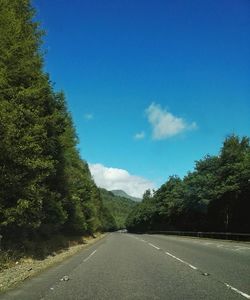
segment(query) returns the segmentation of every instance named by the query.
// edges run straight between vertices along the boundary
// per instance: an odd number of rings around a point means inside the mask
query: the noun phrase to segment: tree
[[[235,135],[231,135],[225,139],[221,150],[219,156],[206,156],[202,159],[196,162],[194,171],[187,174],[182,181],[178,176],[172,176],[151,196],[150,191],[145,192],[142,202],[132,211],[127,220],[127,226],[130,231],[163,230],[182,230],[205,231],[227,231],[250,232],[250,223],[248,214],[250,207],[249,194],[250,196],[250,151],[249,138],[245,137],[241,138]]]
[[[217,222],[216,227],[223,231],[228,231],[243,230],[240,228],[249,228],[246,230],[250,230],[248,218],[245,213],[246,209],[249,208],[249,200],[247,200],[246,194],[248,193],[250,184],[249,180],[250,176],[249,151],[250,151],[249,140],[246,136],[241,139],[238,136],[232,135],[225,139],[223,146],[220,152],[218,174],[218,180],[219,184],[216,192],[217,194],[211,203],[210,208],[210,214],[213,215]]]
[[[1,0],[0,11],[0,33],[1,37],[0,46],[0,64],[1,68],[0,79],[1,86],[0,93],[0,145],[1,203],[2,211],[0,223],[2,227],[10,233],[19,231],[23,232],[39,228],[44,218],[43,212],[45,203],[43,199],[50,199],[49,206],[55,215],[53,221],[64,222],[66,215],[59,200],[61,195],[50,189],[47,179],[55,170],[56,163],[54,153],[54,141],[58,128],[52,126],[58,121],[53,93],[47,75],[42,72],[42,56],[40,52],[41,37],[42,33],[38,28],[38,24],[32,21],[34,12],[28,1],[12,0],[14,1]]]
[[[110,215],[103,206],[99,191],[91,177],[87,163],[82,160],[77,149],[78,140],[70,113],[67,108],[65,98],[62,92],[58,93],[54,92],[48,76],[43,70],[43,56],[40,50],[42,33],[37,23],[33,21],[34,13],[29,0],[0,0],[0,142],[0,230],[11,239],[26,237],[39,234],[45,237],[62,231],[72,234],[92,233],[103,229],[104,223],[107,228],[107,218],[112,222]]]

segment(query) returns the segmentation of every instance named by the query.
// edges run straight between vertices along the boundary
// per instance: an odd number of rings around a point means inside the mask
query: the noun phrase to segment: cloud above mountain
[[[97,185],[98,186],[104,188],[108,190],[123,190],[128,194],[134,197],[142,197],[142,196],[146,189],[152,189],[156,187],[153,182],[149,180],[142,177],[130,174],[127,170],[117,168],[107,167],[101,164],[89,164],[90,171]]]

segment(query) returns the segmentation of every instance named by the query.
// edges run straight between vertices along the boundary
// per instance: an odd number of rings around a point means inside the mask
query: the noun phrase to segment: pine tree
[[[78,140],[70,113],[69,113],[63,93],[54,93],[48,75],[43,72],[43,56],[41,52],[41,39],[43,34],[37,23],[33,21],[34,13],[29,0],[0,0],[0,143],[0,231],[11,239],[18,237],[31,237],[35,234],[39,234],[45,237],[61,231],[72,234],[93,233],[98,230],[108,227],[108,222],[113,222],[103,206],[99,191],[91,177],[87,163],[82,160],[77,149]]]
[[[1,191],[0,197],[1,216],[0,223],[8,232],[23,233],[38,228],[45,217],[44,212],[46,204],[44,200],[46,199],[50,210],[54,212],[54,222],[64,222],[66,215],[59,200],[60,195],[51,190],[47,180],[55,171],[57,162],[55,158],[56,147],[55,142],[58,128],[53,125],[58,122],[58,116],[55,104],[55,97],[52,91],[48,77],[42,70],[43,62],[40,49],[42,32],[38,29],[38,24],[32,21],[34,12],[27,0],[1,0],[0,9],[0,85],[0,177]]]

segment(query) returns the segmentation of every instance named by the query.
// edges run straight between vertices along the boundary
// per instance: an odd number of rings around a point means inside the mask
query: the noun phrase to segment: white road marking
[[[198,268],[179,258],[168,252],[165,252],[165,254],[188,266],[194,270],[198,270]],[[250,295],[241,291],[234,287],[226,283],[224,283],[227,287],[228,288],[244,297],[248,299],[250,299]],[[250,249],[247,247],[235,246],[239,249],[235,249],[235,251],[243,249]],[[160,250],[160,248],[150,243],[147,243],[151,246],[158,250]],[[140,239],[136,237],[136,239],[140,240],[141,241],[146,242],[145,240],[141,239]],[[216,246],[219,248],[224,246],[220,244]],[[213,243],[203,243],[206,245],[210,245]],[[90,256],[93,254],[94,254],[93,252]]]
[[[245,249],[250,250],[250,248],[249,247],[239,246],[235,246],[236,249],[232,249],[235,251],[242,250],[247,250]]]
[[[98,251],[96,250],[94,250],[88,257],[83,260],[85,262]]]
[[[188,265],[189,267],[195,270],[199,269],[198,268],[181,259],[175,256],[168,252],[166,252],[164,253],[171,257],[183,263],[184,264]]]
[[[158,250],[160,250],[160,248],[150,243],[148,243],[148,244]]]
[[[228,288],[234,291],[244,297],[248,299],[250,299],[250,295],[247,294],[241,291],[226,283],[224,283]]]

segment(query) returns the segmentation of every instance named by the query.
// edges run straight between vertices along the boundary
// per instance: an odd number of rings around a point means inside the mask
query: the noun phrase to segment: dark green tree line
[[[250,220],[248,214],[250,207],[250,149],[249,138],[245,137],[241,138],[235,135],[231,135],[225,139],[224,143],[218,156],[207,156],[196,162],[194,171],[189,173],[182,179],[176,176],[171,176],[166,183],[151,195],[150,191],[146,191],[142,202],[132,211],[127,220],[127,228],[131,231],[164,230],[211,231],[234,232],[250,232]]]
[[[90,233],[108,228],[109,213],[104,209],[99,191],[91,177],[87,163],[81,159],[77,149],[77,138],[72,120],[67,108],[63,93],[56,93],[53,89],[49,77],[43,70],[43,57],[41,49],[41,44],[43,33],[39,28],[39,24],[33,21],[34,13],[29,0],[0,0],[0,232],[9,238],[28,237],[35,234],[46,235],[58,232],[64,232],[76,234]]]

